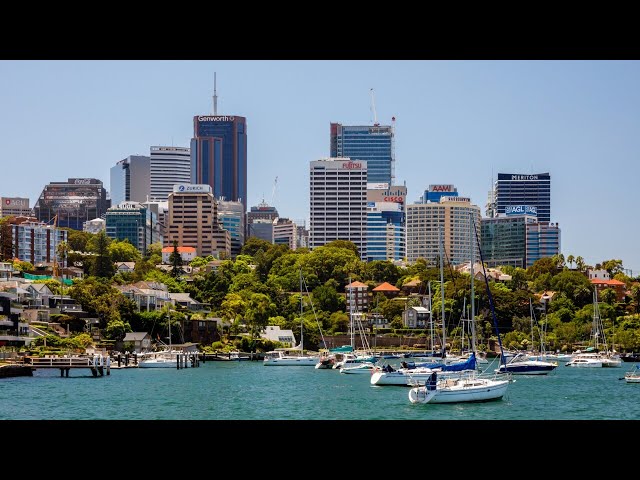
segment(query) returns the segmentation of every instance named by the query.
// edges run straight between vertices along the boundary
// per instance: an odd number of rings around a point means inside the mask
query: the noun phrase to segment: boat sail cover
[[[456,371],[471,370],[475,370],[477,365],[475,353],[472,353],[467,360],[463,362],[459,362],[450,364],[438,363],[408,363],[408,368],[423,367],[434,369],[439,369],[442,371]]]

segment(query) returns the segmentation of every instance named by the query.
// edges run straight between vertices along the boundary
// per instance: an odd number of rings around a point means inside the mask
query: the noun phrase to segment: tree
[[[241,250],[241,255],[248,255],[253,257],[260,250],[266,252],[270,248],[272,244],[266,240],[255,237],[249,237],[245,243]]]
[[[569,264],[572,269],[573,264],[575,261],[575,257],[571,254],[567,256],[566,260]]]
[[[11,216],[0,218],[0,260],[9,261],[13,260],[14,256],[14,252],[12,238],[12,233],[11,229],[10,220],[14,218]]]
[[[613,304],[616,300],[616,293],[614,289],[610,288],[607,288],[602,291],[601,295],[600,295],[603,301],[609,305],[613,305]]]
[[[338,294],[335,288],[331,286],[323,285],[315,288],[312,293],[313,297],[313,301],[317,309],[332,313],[342,309],[344,309],[345,302],[344,297]]]
[[[585,263],[583,257],[579,256],[578,255],[575,259],[577,269],[581,272],[584,271],[585,265]]]
[[[183,261],[181,256],[178,250],[178,244],[177,240],[173,240],[173,250],[169,257],[169,261],[172,267],[171,272],[171,277],[177,278],[181,276],[184,272],[182,268]]]
[[[623,271],[623,264],[622,260],[618,259],[613,259],[609,260],[602,261],[602,268],[606,270],[609,274],[612,279],[615,274],[619,273]]]
[[[247,324],[250,328],[251,338],[255,339],[262,330],[267,326],[269,317],[275,315],[275,306],[267,295],[259,293],[254,293],[250,298],[247,306],[246,315]]]
[[[137,248],[127,239],[122,240],[112,240],[109,246],[109,253],[113,262],[137,262],[141,260],[141,255]]]
[[[113,262],[109,253],[109,245],[111,241],[104,231],[102,231],[95,236],[95,250],[96,256],[92,274],[97,277],[110,278],[113,276],[115,270]]]

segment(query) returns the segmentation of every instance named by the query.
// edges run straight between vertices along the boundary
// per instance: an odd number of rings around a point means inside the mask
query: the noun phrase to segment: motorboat
[[[339,369],[340,373],[349,374],[370,374],[376,366],[373,362],[362,362],[351,366],[346,366]]]
[[[138,356],[138,368],[178,368],[178,355],[183,352],[172,350],[162,350],[162,351],[147,353]]]
[[[640,365],[636,364],[635,364],[633,369],[625,373],[624,380],[625,378],[626,383],[640,383]]]
[[[570,361],[564,365],[570,367],[589,368],[599,368],[603,367],[602,356],[596,353],[579,353],[574,355]]]
[[[555,370],[558,365],[556,362],[552,362],[530,359],[525,353],[518,353],[506,363],[500,364],[499,368],[495,369],[495,373],[504,373],[534,375],[545,375]]]

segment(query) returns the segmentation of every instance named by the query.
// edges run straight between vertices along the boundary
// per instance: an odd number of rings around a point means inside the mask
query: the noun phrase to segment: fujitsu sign
[[[198,116],[197,119],[201,122],[224,122],[231,121],[231,122],[235,120],[235,116]]]
[[[342,168],[345,169],[358,169],[362,168],[362,163],[360,162],[356,162],[351,161],[347,162],[343,162],[342,164]]]
[[[455,185],[429,185],[429,192],[455,192],[456,190],[454,186]]]

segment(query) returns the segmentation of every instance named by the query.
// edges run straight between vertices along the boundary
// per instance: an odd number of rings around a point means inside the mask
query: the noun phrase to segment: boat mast
[[[355,351],[355,332],[354,317],[353,312],[354,308],[353,285],[352,287],[351,277],[349,277],[349,290],[350,310],[349,314],[350,320],[350,338],[352,350]]]
[[[302,353],[303,351],[303,296],[302,275],[302,269],[301,267],[299,272],[300,290],[300,304],[301,330],[300,348]]]
[[[470,222],[469,226],[470,242],[470,273],[471,277],[470,286],[471,311],[470,318],[471,331],[472,339],[472,352],[476,353],[477,344],[475,320],[475,308],[474,281],[474,265],[475,259],[474,250],[473,233],[472,229],[474,224],[473,213],[474,212],[470,212]]]
[[[443,270],[444,272],[443,255],[443,241],[444,243],[442,228],[441,226],[439,230],[440,236],[439,248],[440,258],[440,274],[441,298],[442,306],[441,311],[442,315],[443,337],[442,354],[442,358],[446,358],[446,333],[445,310],[445,304],[444,281],[444,277]]]
[[[429,302],[429,320],[430,326],[431,344],[430,342],[431,355],[433,355],[434,351],[434,326],[433,322],[432,301],[431,287],[431,283],[429,280],[428,284]]]

